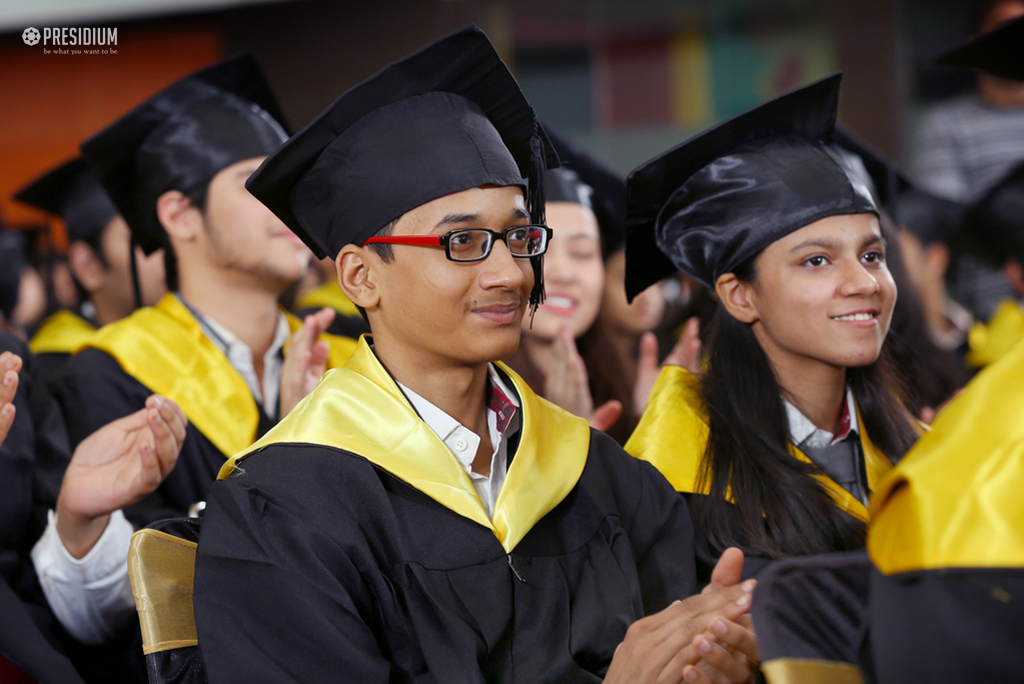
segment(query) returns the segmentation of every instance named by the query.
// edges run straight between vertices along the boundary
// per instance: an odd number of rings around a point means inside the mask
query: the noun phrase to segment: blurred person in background
[[[51,515],[44,535],[33,550],[33,560],[49,602],[68,631],[84,644],[101,644],[138,631],[127,577],[126,554],[133,529],[159,519],[183,516],[202,502],[225,459],[253,442],[293,408],[318,381],[326,365],[340,365],[355,346],[355,341],[319,336],[333,315],[327,310],[301,321],[282,311],[276,300],[302,276],[311,252],[244,188],[246,179],[286,137],[279,106],[252,55],[242,53],[169,85],[81,145],[131,233],[132,241],[149,254],[163,248],[169,292],[157,302],[99,330],[67,363],[49,386],[64,412],[71,444],[77,444],[102,426],[143,409],[154,393],[178,403],[188,419],[187,433],[178,462],[146,495],[115,510],[100,506],[74,516]]]
[[[79,157],[59,165],[18,192],[15,197],[22,202],[60,218],[64,221],[69,240],[67,263],[81,302],[77,310],[61,309],[47,318],[31,338],[30,343],[43,383],[53,378],[71,354],[86,343],[98,328],[128,316],[137,306],[132,270],[136,268],[142,306],[155,305],[166,291],[162,249],[148,256],[137,245],[134,249],[135,264],[131,264],[132,250],[129,229],[88,163]]]
[[[543,262],[543,273],[546,292],[544,300],[532,315],[524,317],[522,338],[518,350],[507,362],[538,394],[575,415],[586,418],[598,429],[607,429],[618,419],[622,408],[618,400],[595,406],[591,396],[587,368],[576,346],[576,340],[594,324],[601,306],[605,278],[600,227],[593,209],[594,190],[570,167],[547,169],[545,176],[546,218],[553,235]]]
[[[979,73],[976,90],[936,105],[925,114],[915,137],[910,170],[915,182],[924,189],[946,199],[966,204],[975,202],[1016,164],[1024,159],[1024,83],[987,73]],[[993,269],[970,255],[956,255],[951,296],[982,321],[992,315],[1000,302],[1013,293],[999,269]],[[1024,0],[994,0],[983,5],[977,26],[979,34],[984,34],[1001,24],[1024,14]]]

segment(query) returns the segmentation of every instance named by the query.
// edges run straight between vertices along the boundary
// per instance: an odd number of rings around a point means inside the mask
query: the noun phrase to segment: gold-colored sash
[[[29,348],[34,354],[53,353],[63,353],[70,354],[88,342],[97,330],[92,324],[69,310],[61,309],[46,319],[29,342]]]
[[[940,414],[930,429],[882,481],[871,500],[873,517],[868,536],[868,551],[875,565],[885,574],[931,569],[963,567],[1024,568],[1024,372],[1024,345],[1018,345],[1012,352],[986,368]]]
[[[700,467],[706,448],[709,432],[706,410],[700,391],[699,379],[687,370],[677,366],[666,366],[661,372],[652,391],[644,415],[625,447],[628,453],[654,464],[679,492],[705,494],[709,491],[707,483],[698,483]],[[892,467],[892,462],[870,441],[858,411],[859,433],[864,454],[869,488],[873,490],[880,478]],[[865,523],[869,518],[868,509],[855,497],[826,475],[813,475],[824,485],[837,507]],[[788,450],[794,458],[809,463],[813,461],[791,443]],[[726,498],[732,501],[731,491]]]
[[[975,322],[968,331],[968,342],[969,350],[965,357],[967,365],[974,368],[984,367],[1000,359],[1008,353],[1024,339],[1024,311],[1018,302],[1009,299],[1002,302],[987,323]]]
[[[190,421],[225,455],[236,453],[250,445],[256,437],[259,420],[259,411],[248,385],[223,354],[203,333],[199,322],[174,294],[168,293],[153,307],[140,308],[129,317],[100,329],[85,345],[99,349],[111,355],[126,373],[154,392],[170,398],[180,406]],[[324,336],[332,344],[328,366],[343,363],[356,345],[356,341],[334,336]],[[288,321],[293,333],[302,321],[288,314]]]
[[[558,505],[577,483],[586,464],[590,434],[587,421],[566,412],[535,395],[521,378],[503,364],[498,365],[511,379],[520,398],[522,422],[519,444],[496,502],[492,519],[488,519],[481,501],[465,469],[417,414],[373,353],[364,335],[345,368],[329,371],[314,391],[258,442],[227,461],[219,475],[220,479],[232,475],[240,458],[276,443],[302,443],[334,447],[362,456],[457,513],[491,530],[509,553],[544,515]]]

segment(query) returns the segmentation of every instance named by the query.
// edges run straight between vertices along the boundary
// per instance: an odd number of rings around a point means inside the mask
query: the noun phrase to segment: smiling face
[[[802,228],[773,243],[758,256],[755,263],[756,274],[752,283],[745,285],[752,306],[751,315],[755,335],[775,367],[799,373],[809,370],[809,365],[824,364],[837,368],[864,366],[876,361],[888,330],[896,295],[896,287],[885,263],[885,248],[877,218],[872,214],[853,214],[827,217]]]
[[[311,252],[292,231],[265,206],[245,189],[245,182],[265,158],[257,157],[232,164],[218,172],[210,182],[204,216],[206,227],[206,258],[217,268],[234,272],[239,276],[277,292],[284,291],[302,276],[312,257]]]
[[[524,330],[525,335],[546,340],[554,339],[563,327],[568,326],[573,337],[578,337],[594,323],[600,307],[604,283],[604,266],[602,260],[599,228],[593,212],[584,206],[569,202],[549,202],[546,206],[547,223],[552,228],[553,236],[544,259],[545,302],[538,308],[531,326],[528,322]]]
[[[529,258],[513,258],[504,242],[496,239],[489,257],[475,262],[448,261],[443,247],[393,244],[391,261],[385,262],[370,248],[347,246],[338,257],[343,288],[353,301],[365,308],[379,353],[390,355],[399,354],[421,369],[443,366],[473,366],[511,356],[518,347],[522,321],[534,280]],[[530,222],[521,188],[514,186],[501,187],[487,186],[455,193],[421,205],[398,218],[391,235],[442,235],[456,229],[486,228],[497,232]],[[367,265],[360,271],[345,263],[357,258]]]

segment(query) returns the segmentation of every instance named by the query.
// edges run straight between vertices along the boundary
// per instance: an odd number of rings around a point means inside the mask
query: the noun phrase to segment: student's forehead
[[[414,233],[421,229],[430,229],[449,217],[462,216],[477,216],[483,221],[504,221],[516,216],[526,216],[526,203],[522,188],[515,186],[483,186],[462,191],[438,198],[419,206],[403,215],[397,222],[394,229],[394,233]]]

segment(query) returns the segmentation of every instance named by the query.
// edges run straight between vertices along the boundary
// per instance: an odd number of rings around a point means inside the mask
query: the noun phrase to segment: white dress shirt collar
[[[481,441],[479,436],[429,401],[402,384],[398,383],[415,410],[459,462],[470,477],[489,517],[493,515],[494,505],[506,475],[508,462],[508,440],[519,430],[520,420],[518,396],[504,383],[493,364],[488,364],[490,382],[487,415],[487,423],[493,451],[489,476],[485,476],[473,471],[472,465]]]
[[[798,446],[804,444],[817,448],[828,446],[844,439],[852,432],[859,434],[856,416],[856,405],[852,390],[848,387],[840,418],[841,428],[838,434],[833,433],[819,428],[794,405],[783,397],[789,425],[789,429],[792,443]]]

